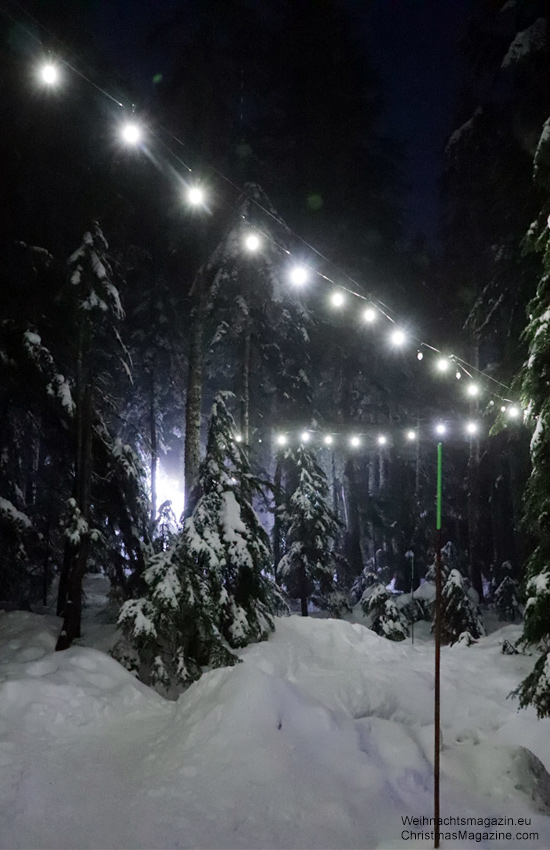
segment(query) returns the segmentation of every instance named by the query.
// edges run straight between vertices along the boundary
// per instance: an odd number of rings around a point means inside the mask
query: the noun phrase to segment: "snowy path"
[[[0,615],[0,791],[1,797],[0,844],[1,848],[296,848],[388,848],[414,846],[402,837],[402,816],[431,815],[433,655],[430,643],[397,644],[384,640],[363,627],[340,621],[293,618],[280,620],[272,640],[243,650],[244,664],[208,673],[174,704],[146,689],[109,657],[93,649],[77,647],[60,654],[52,652],[58,623],[54,618],[16,612]],[[442,814],[531,817],[530,831],[539,831],[539,841],[442,842],[442,847],[550,847],[550,777],[526,746],[550,769],[550,721],[540,721],[505,697],[533,663],[531,658],[501,655],[499,641],[518,632],[511,626],[471,647],[443,650],[443,691]],[[416,848],[431,847],[429,840],[413,842]]]

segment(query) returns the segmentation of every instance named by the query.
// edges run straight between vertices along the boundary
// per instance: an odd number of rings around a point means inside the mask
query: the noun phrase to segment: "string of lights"
[[[373,425],[351,433],[335,429],[314,430],[310,428],[281,430],[272,437],[279,450],[296,444],[318,446],[329,448],[368,449],[401,445],[414,445],[424,438],[431,441],[440,440],[444,437],[465,437],[472,438],[481,434],[482,428],[479,422],[472,420],[451,422],[447,420],[438,420],[434,424],[410,427]]]
[[[363,306],[359,312],[361,324],[370,329],[381,319],[386,321],[386,340],[391,347],[402,349],[411,348],[419,361],[430,360],[436,373],[440,375],[453,374],[464,386],[464,394],[471,402],[478,400],[484,395],[489,398],[487,408],[504,414],[511,420],[521,419],[521,407],[510,398],[510,387],[453,353],[445,353],[439,348],[417,337],[407,328],[406,323],[399,321],[388,306],[373,294],[363,294],[361,285],[298,234],[285,225],[286,231],[318,257],[338,271],[338,281],[310,263],[297,260],[294,254],[272,235],[249,223],[243,218],[244,226],[243,250],[252,254],[261,252],[268,241],[285,255],[289,264],[285,274],[291,287],[304,291],[313,280],[320,279],[332,287],[327,303],[332,310],[343,310],[355,301],[363,302]],[[50,88],[62,86],[66,69],[71,70],[126,112],[118,127],[118,135],[121,142],[131,148],[144,148],[151,138],[167,149],[171,155],[175,155],[160,136],[136,117],[134,108],[128,111],[119,100],[64,58],[58,57],[44,60],[37,68],[37,78],[43,86]],[[208,209],[212,198],[218,194],[215,190],[204,185],[196,178],[191,182],[185,181],[185,199],[190,208]],[[213,171],[281,226],[281,220],[258,201],[213,166]],[[180,147],[186,147],[185,143],[161,126],[159,130]],[[40,44],[40,39],[4,9],[2,10]],[[465,432],[472,436],[480,432],[477,423],[469,422]],[[194,176],[194,169],[177,156],[176,161]],[[417,438],[417,431],[408,430],[409,440]],[[30,16],[37,25],[47,32],[47,28]],[[346,279],[352,286],[344,285],[342,278]],[[24,12],[16,1],[12,0],[17,8]],[[236,208],[224,198],[222,202]],[[378,439],[388,439],[383,434]],[[361,440],[359,436],[349,438]]]

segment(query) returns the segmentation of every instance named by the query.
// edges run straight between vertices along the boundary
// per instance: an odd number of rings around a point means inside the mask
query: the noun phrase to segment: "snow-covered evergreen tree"
[[[532,671],[518,689],[521,706],[533,704],[540,717],[550,715],[550,396],[548,389],[550,378],[550,130],[550,117],[542,131],[535,158],[535,180],[546,199],[538,218],[531,226],[526,238],[526,248],[541,254],[542,270],[536,294],[528,308],[529,320],[524,336],[528,344],[528,358],[520,374],[520,385],[523,403],[526,410],[526,423],[534,427],[530,446],[532,469],[525,496],[524,509],[525,526],[537,543],[527,562],[525,586],[526,605],[522,642],[529,646],[541,646],[543,653]]]
[[[292,485],[282,514],[286,551],[278,565],[277,571],[290,597],[300,599],[302,616],[308,616],[308,598],[315,594],[317,601],[325,607],[330,606],[332,597],[336,590],[334,579],[335,567],[331,551],[339,526],[337,519],[328,504],[329,490],[326,475],[316,460],[311,450],[301,444],[295,453],[288,451],[286,457],[288,468],[288,477]]]
[[[468,583],[457,569],[452,569],[442,588],[441,625],[441,639],[444,644],[454,644],[464,632],[469,632],[474,639],[484,635],[485,631],[478,607],[468,593]]]
[[[141,598],[129,600],[122,606],[119,621],[125,632],[135,643],[151,682],[167,687],[172,682],[184,684],[198,677],[203,666],[220,666],[236,663],[237,659],[232,650],[253,641],[264,640],[274,628],[274,615],[284,610],[284,604],[276,587],[267,575],[271,565],[269,538],[256,516],[252,501],[259,488],[258,480],[252,475],[245,450],[236,439],[235,424],[225,402],[225,394],[219,394],[212,408],[206,454],[200,470],[200,496],[191,516],[187,518],[182,531],[171,548],[154,556],[144,574],[146,589]]]
[[[394,641],[400,641],[406,638],[408,634],[408,623],[405,616],[398,608],[392,595],[381,582],[377,581],[365,591],[360,603],[365,616],[370,619],[370,628],[378,634]]]

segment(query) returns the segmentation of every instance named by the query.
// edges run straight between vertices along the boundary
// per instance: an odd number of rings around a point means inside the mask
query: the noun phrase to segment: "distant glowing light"
[[[141,141],[142,137],[142,130],[136,123],[128,122],[121,128],[121,138],[126,144],[135,145]]]
[[[236,442],[240,443],[241,441],[242,443],[242,435],[238,434],[235,437]]]
[[[357,436],[352,436],[350,439],[350,445],[355,448],[360,446],[361,442],[359,437]]]
[[[369,323],[373,323],[377,317],[377,313],[375,309],[369,306],[363,313],[363,318],[365,322]]]
[[[277,444],[281,446],[286,445],[287,441],[287,436],[283,434],[279,434],[276,439]]]
[[[500,409],[502,413],[506,412],[506,406],[504,405],[502,405]]]
[[[245,237],[244,244],[247,249],[252,252],[256,252],[261,246],[262,242],[259,236],[254,233],[250,233]]]
[[[413,441],[417,439],[417,433],[416,431],[411,429],[412,430],[407,431],[406,436],[409,441]]]
[[[401,346],[406,342],[407,337],[404,331],[400,329],[396,329],[391,333],[390,338],[390,342],[395,346]]]
[[[438,371],[442,372],[443,373],[448,371],[450,364],[450,362],[448,358],[443,357],[439,359],[438,360],[436,366]]]
[[[296,286],[302,286],[308,281],[309,275],[307,269],[303,266],[296,266],[291,269],[289,277],[292,284]]]
[[[384,435],[379,435],[377,439],[378,445],[383,446],[387,444],[387,437]]]
[[[422,351],[418,351],[417,354],[417,358],[419,361],[423,360],[424,355]]]
[[[175,516],[179,519],[184,509],[184,494],[180,486],[179,482],[171,478],[167,475],[159,464],[157,468],[157,477],[156,481],[157,497],[157,507],[167,501],[171,501]]]
[[[466,430],[468,434],[473,435],[479,432],[479,425],[475,422],[468,422],[466,426]]]
[[[327,445],[331,445],[333,442],[333,437],[330,435],[325,435],[325,437],[323,439],[324,444]]]
[[[197,186],[189,188],[187,195],[188,202],[193,206],[197,206],[203,204],[205,200],[205,194],[203,189]]]
[[[516,406],[513,405],[508,408],[507,413],[508,417],[512,419],[517,419],[520,415],[520,409]]]
[[[307,431],[303,431],[301,435],[301,441],[305,443],[309,442],[311,438],[311,434]]]
[[[345,302],[345,297],[342,292],[336,291],[331,296],[330,301],[333,306],[339,308],[343,306]]]
[[[479,385],[475,383],[469,383],[466,389],[467,394],[472,397],[475,397],[479,395],[480,391]]]
[[[459,380],[461,379],[462,375],[460,371],[458,369],[455,374],[456,379]]]
[[[436,434],[440,435],[444,435],[446,432],[446,426],[442,423],[438,423],[435,428],[435,430]]]
[[[59,82],[60,78],[60,74],[58,69],[53,63],[48,63],[43,65],[40,71],[40,76],[42,81],[48,85],[54,85]]]

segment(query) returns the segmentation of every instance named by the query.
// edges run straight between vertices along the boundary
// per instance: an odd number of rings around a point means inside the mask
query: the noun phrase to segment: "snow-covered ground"
[[[87,645],[53,653],[59,622],[53,616],[0,611],[0,844],[1,848],[361,848],[432,847],[432,840],[413,840],[409,834],[432,828],[403,824],[403,817],[432,816],[433,692],[433,645],[420,624],[415,643],[392,643],[356,623],[294,616],[277,621],[277,631],[269,641],[241,651],[244,664],[209,672],[174,703],[164,699],[139,682],[104,652]],[[550,848],[550,720],[538,721],[532,711],[517,712],[517,702],[506,698],[533,664],[533,658],[500,654],[502,639],[516,639],[520,628],[508,625],[470,647],[445,648],[442,653],[442,762],[441,813],[443,817],[528,818],[528,826],[444,826],[443,831],[512,832],[512,840],[442,840],[441,847]],[[114,630],[95,616],[87,624],[83,641],[106,649]],[[538,839],[517,839],[518,832],[538,832]]]

